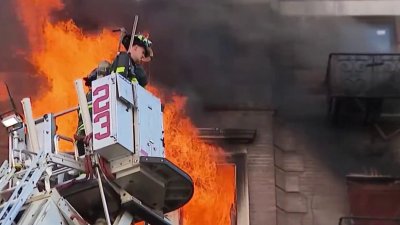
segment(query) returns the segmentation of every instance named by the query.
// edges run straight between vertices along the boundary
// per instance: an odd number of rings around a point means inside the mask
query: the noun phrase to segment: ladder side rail
[[[64,166],[69,168],[76,169],[82,172],[85,172],[85,165],[83,160],[79,158],[76,160],[75,161],[75,157],[70,155],[64,154],[63,153],[55,154],[50,153],[47,157],[47,161],[50,162],[54,163],[58,165]]]
[[[30,167],[19,184],[17,186],[10,198],[7,204],[3,209],[0,214],[0,224],[5,225],[10,225],[12,224],[20,209],[29,197],[35,188],[37,183],[40,179],[43,173],[47,167],[47,165],[43,165],[45,162],[45,153],[42,151],[40,155],[34,159]],[[18,199],[17,203],[12,204],[12,199]]]
[[[65,220],[67,220],[69,224],[78,225],[89,225],[89,223],[84,220],[78,212],[74,209],[70,203],[59,194],[57,190],[53,189],[51,196],[52,201],[56,204],[59,210],[59,211],[63,216]]]
[[[0,178],[2,178],[8,171],[9,167],[8,160],[5,160],[2,164],[0,168]]]
[[[8,161],[5,161],[2,165],[0,169],[0,192],[6,186],[11,178],[14,174],[15,172],[15,168],[9,168]]]
[[[6,175],[0,178],[0,191],[2,191],[13,177],[15,173],[15,168],[12,168]]]

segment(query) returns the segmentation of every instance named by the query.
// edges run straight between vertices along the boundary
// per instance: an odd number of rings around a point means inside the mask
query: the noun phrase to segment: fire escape
[[[365,131],[370,130],[372,136],[385,142],[392,141],[400,132],[400,109],[397,105],[400,94],[400,54],[348,54],[336,53],[330,55],[327,69],[326,82],[328,90],[328,117],[334,125]],[[376,175],[347,175],[347,182],[351,216],[340,218],[339,225],[357,224],[390,225],[399,223],[398,204],[393,204],[400,196],[399,178],[374,174]]]
[[[340,123],[348,119],[361,121],[366,125],[371,125],[384,140],[389,140],[397,135],[400,131],[400,125],[394,128],[387,126],[386,122],[390,120],[391,124],[399,121],[400,113],[399,109],[389,103],[395,103],[396,99],[400,98],[400,54],[330,54],[326,80],[328,89],[328,99],[329,105],[328,112],[330,117],[334,123]]]

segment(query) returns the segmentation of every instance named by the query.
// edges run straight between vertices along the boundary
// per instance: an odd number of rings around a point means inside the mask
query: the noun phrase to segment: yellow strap
[[[77,131],[85,130],[84,129],[84,124],[81,124],[77,129]]]
[[[117,73],[121,73],[125,71],[125,67],[117,67],[116,70]]]
[[[138,81],[134,76],[131,80],[132,83],[137,83]]]
[[[125,67],[117,67],[116,70],[117,73],[121,73],[125,71]],[[132,83],[137,83],[138,81],[134,76],[131,80]]]

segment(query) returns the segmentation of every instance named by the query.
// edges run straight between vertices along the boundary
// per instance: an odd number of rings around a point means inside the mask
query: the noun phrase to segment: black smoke
[[[284,17],[272,10],[269,3],[248,3],[237,1],[223,1],[145,0],[141,1],[109,0],[89,0],[85,1],[67,0],[63,11],[55,15],[60,19],[71,18],[87,32],[96,31],[103,28],[113,28],[123,26],[130,31],[135,13],[140,16],[138,31],[149,31],[154,44],[155,58],[149,67],[151,82],[177,91],[190,97],[191,101],[200,101],[209,103],[251,105],[274,107],[272,91],[279,95],[287,86],[291,90],[291,85],[286,83],[290,76],[285,73],[294,67],[303,68],[325,68],[328,53],[336,51],[366,51],[375,49],[373,41],[362,32],[369,27],[352,18],[306,17]],[[275,85],[278,80],[279,85]]]
[[[72,18],[79,25],[89,32],[105,27],[109,28],[123,26],[130,31],[135,13],[140,16],[138,31],[149,31],[154,45],[155,57],[149,68],[152,83],[171,89],[188,96],[193,100],[227,102],[234,99],[236,103],[245,103],[255,98],[267,105],[272,101],[269,92],[272,72],[269,47],[274,35],[272,23],[266,19],[273,18],[267,4],[255,5],[244,4],[238,5],[225,2],[197,1],[182,1],[178,0],[170,1],[159,0],[141,1],[89,1],[84,2],[72,1],[67,1],[65,11],[59,17]]]

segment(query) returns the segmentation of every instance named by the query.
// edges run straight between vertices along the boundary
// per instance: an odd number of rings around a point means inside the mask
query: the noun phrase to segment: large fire
[[[59,0],[17,0],[16,5],[21,21],[25,27],[31,50],[26,56],[36,68],[39,75],[46,77],[49,84],[37,88],[38,95],[33,100],[33,107],[35,115],[41,115],[47,112],[58,112],[70,107],[77,105],[77,101],[73,85],[73,80],[80,78],[87,74],[103,59],[111,60],[115,56],[118,38],[114,33],[104,30],[96,34],[84,34],[81,29],[76,26],[72,20],[59,22],[52,22],[49,15],[55,10],[62,10],[64,4]],[[164,120],[166,148],[166,154],[168,158],[185,171],[189,173],[195,184],[195,193],[193,199],[183,208],[183,225],[201,225],[206,224],[227,225],[231,223],[231,212],[234,201],[234,178],[232,170],[218,170],[217,161],[220,162],[219,154],[222,150],[217,147],[207,144],[197,138],[197,130],[184,112],[185,98],[176,96],[169,100],[163,99],[165,106]],[[57,122],[60,133],[71,136],[76,128],[76,114]],[[150,89],[157,93],[156,88],[152,87]]]

